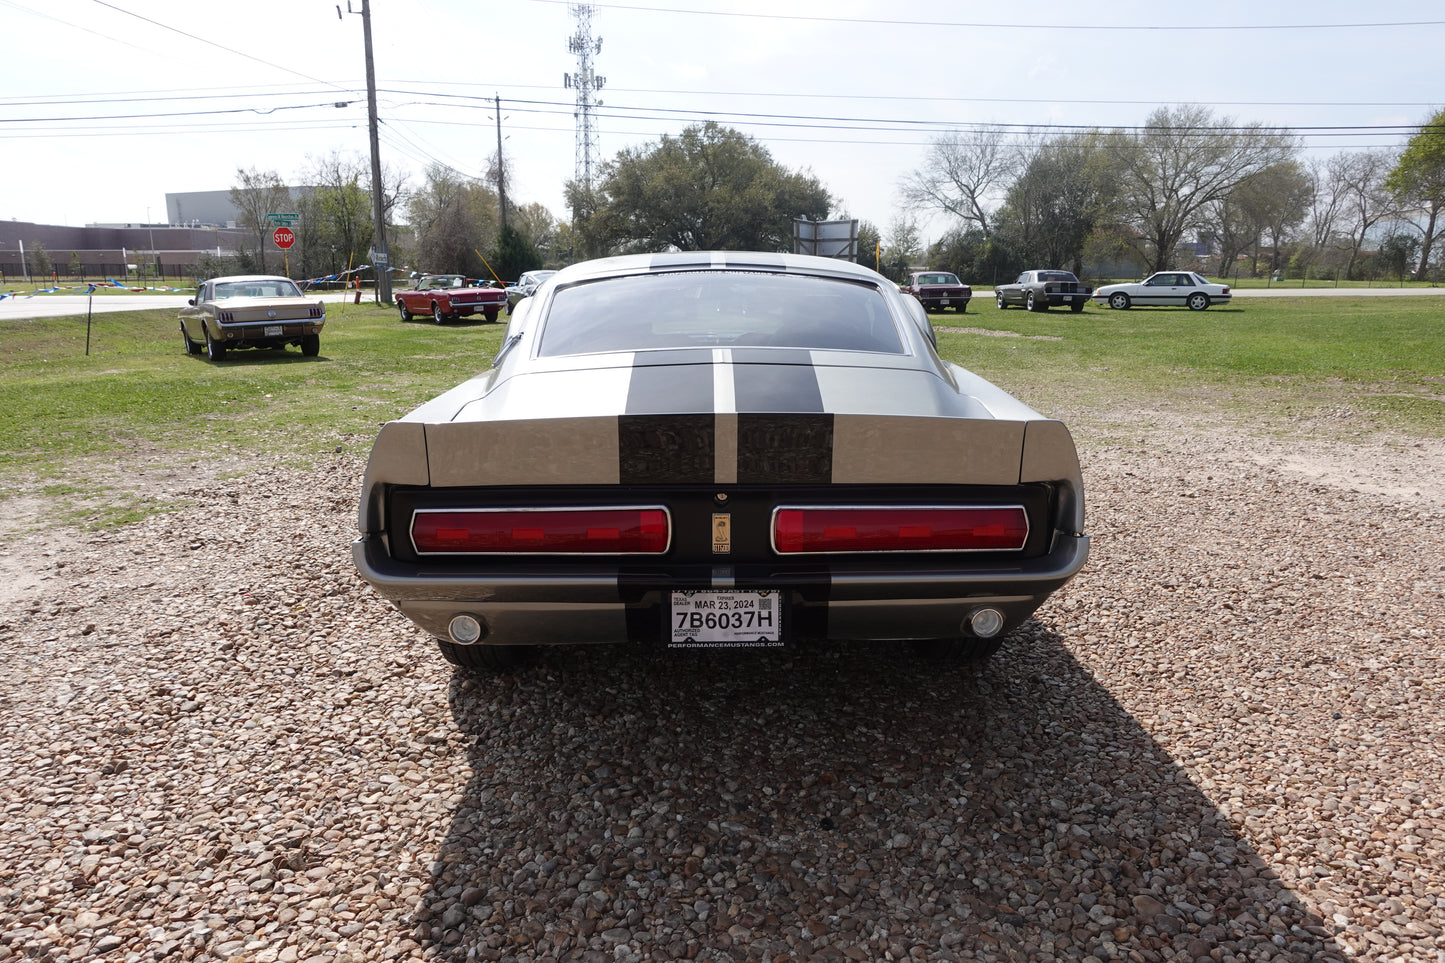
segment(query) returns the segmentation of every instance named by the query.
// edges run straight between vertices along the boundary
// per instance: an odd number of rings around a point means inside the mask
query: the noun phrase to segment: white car
[[[1149,306],[1181,306],[1200,312],[1214,305],[1227,304],[1231,299],[1230,286],[1213,283],[1197,273],[1189,272],[1167,271],[1154,274],[1143,281],[1106,285],[1095,290],[1092,299],[1115,309],[1127,309],[1134,305]]]

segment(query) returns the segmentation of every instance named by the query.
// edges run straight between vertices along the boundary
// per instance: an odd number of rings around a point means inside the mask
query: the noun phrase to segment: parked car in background
[[[489,322],[495,321],[505,306],[507,298],[504,289],[489,282],[481,282],[458,275],[426,275],[418,278],[411,289],[397,292],[395,296],[401,319],[408,322],[413,316],[430,315],[437,324],[479,313]]]
[[[1015,282],[995,286],[996,303],[999,309],[1005,309],[1010,305],[1019,305],[1030,311],[1043,311],[1052,306],[1067,306],[1074,312],[1081,312],[1092,292],[1092,288],[1081,283],[1072,272],[1057,270],[1030,270],[1022,273]]]
[[[912,273],[900,290],[917,298],[926,311],[944,310],[952,307],[960,312],[965,312],[972,295],[971,287],[961,282],[956,275],[946,272],[930,271]]]
[[[244,275],[219,277],[202,282],[197,293],[180,312],[179,322],[186,353],[197,356],[204,349],[210,361],[221,361],[231,349],[283,349],[288,345],[297,345],[304,356],[315,357],[319,352],[319,336],[325,322],[324,302],[305,297],[293,280],[280,276]]]
[[[664,649],[757,649],[836,640],[924,641],[924,648],[982,660],[1084,565],[1088,547],[1080,466],[1069,431],[978,376],[938,357],[926,312],[871,270],[836,259],[772,253],[683,252],[610,258],[566,267],[513,313],[492,368],[380,428],[363,481],[353,558],[363,579],[439,643],[443,656],[460,667],[498,669],[523,661],[537,645],[588,643],[651,645]]]
[[[1213,305],[1227,304],[1231,299],[1230,286],[1209,282],[1205,277],[1193,272],[1166,271],[1157,273],[1140,282],[1121,283],[1101,286],[1092,295],[1093,299],[1114,309],[1127,309],[1134,305],[1161,306],[1184,306],[1196,311],[1204,310]]]
[[[515,308],[518,302],[525,298],[532,296],[544,281],[557,273],[553,270],[540,270],[524,273],[515,284],[507,286],[506,291],[509,311]]]

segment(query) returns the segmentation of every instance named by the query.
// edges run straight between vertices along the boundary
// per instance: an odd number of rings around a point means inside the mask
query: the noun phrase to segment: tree
[[[521,274],[542,267],[542,259],[536,250],[527,240],[518,229],[509,224],[500,229],[495,248],[490,259],[491,268],[499,273],[502,281],[516,280]]]
[[[1374,149],[1338,155],[1338,174],[1342,197],[1341,212],[1348,233],[1345,277],[1352,277],[1364,244],[1372,230],[1382,222],[1396,216],[1397,209],[1384,180],[1397,161],[1394,152],[1388,149]]]
[[[418,269],[426,273],[459,273],[474,277],[486,277],[490,275],[478,252],[495,248],[498,234],[498,195],[479,181],[468,178],[441,164],[435,164],[426,171],[426,183],[410,197],[409,216],[417,237],[416,261]]]
[[[1187,232],[1203,225],[1205,211],[1253,174],[1292,157],[1295,145],[1281,133],[1256,124],[1237,126],[1231,118],[1216,119],[1207,107],[1187,105],[1157,108],[1138,132],[1114,131],[1110,136],[1120,188],[1120,213],[1125,224],[1136,233],[1138,250],[1149,272],[1166,269]]]
[[[923,165],[904,176],[899,186],[906,204],[916,210],[944,212],[976,226],[986,239],[991,233],[989,204],[1005,182],[1017,170],[1017,154],[1001,131],[980,129],[973,131],[954,131],[934,139]]]
[[[254,252],[243,252],[243,256],[254,257],[258,272],[266,274],[266,253],[274,225],[267,219],[267,214],[290,212],[292,207],[291,192],[275,171],[259,171],[254,168],[247,169],[237,168],[237,184],[231,188],[229,194],[231,202],[240,213],[239,226],[251,233],[256,245]]]
[[[1432,116],[1408,142],[1393,170],[1387,175],[1385,183],[1400,208],[1424,220],[1423,224],[1410,221],[1421,234],[1418,264],[1414,273],[1415,280],[1425,280],[1442,213],[1445,209],[1445,109]]]
[[[1220,273],[1228,276],[1239,254],[1250,253],[1253,259],[1251,273],[1257,273],[1259,254],[1266,235],[1270,238],[1271,249],[1269,270],[1274,271],[1280,264],[1280,249],[1290,231],[1304,221],[1309,212],[1313,189],[1310,178],[1298,162],[1292,160],[1268,167],[1246,178],[1211,206],[1209,223],[1221,246]]]
[[[1084,132],[1047,140],[1031,153],[1021,149],[1021,173],[1009,188],[1006,198],[995,219],[998,232],[1007,235],[1008,245],[1025,264],[1020,269],[1039,266],[1068,269],[1081,274],[1085,242],[1101,219],[1106,218],[1115,193],[1111,165],[1104,147],[1104,138],[1098,132]]]
[[[779,251],[792,248],[792,219],[802,216],[825,220],[833,203],[830,194],[812,174],[788,170],[775,162],[766,148],[742,133],[710,122],[685,129],[678,137],[663,136],[659,142],[624,150],[604,166],[593,209],[585,221],[588,240],[610,253],[680,250],[746,250]],[[588,201],[579,187],[569,186],[574,212]],[[574,226],[583,226],[584,219],[574,218]]]
[[[902,282],[907,276],[909,269],[925,254],[922,234],[916,219],[905,214],[901,214],[895,217],[883,242],[883,254],[880,272],[894,281]]]
[[[511,222],[525,241],[536,251],[542,262],[539,266],[558,267],[565,263],[558,249],[560,226],[558,221],[544,205],[534,202],[512,207],[510,213]]]

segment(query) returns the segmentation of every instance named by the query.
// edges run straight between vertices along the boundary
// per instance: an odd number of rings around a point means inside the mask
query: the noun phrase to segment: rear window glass
[[[217,282],[214,287],[214,299],[243,298],[302,297],[301,293],[294,283],[284,278],[227,282]]]
[[[573,285],[554,292],[541,332],[539,354],[549,356],[703,346],[829,349],[904,354],[901,338],[885,297],[875,286],[842,280],[775,274],[708,271],[667,273],[613,278]]]

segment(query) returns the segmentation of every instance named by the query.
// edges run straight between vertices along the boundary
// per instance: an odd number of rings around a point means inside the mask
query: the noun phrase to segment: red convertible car
[[[396,302],[402,321],[408,321],[419,315],[430,315],[437,324],[444,324],[448,318],[459,318],[479,313],[483,314],[488,322],[495,321],[508,302],[503,288],[469,279],[459,275],[427,275],[418,278],[413,288],[396,293]]]

